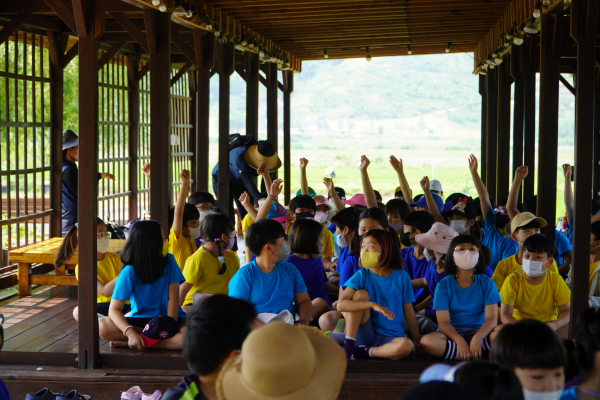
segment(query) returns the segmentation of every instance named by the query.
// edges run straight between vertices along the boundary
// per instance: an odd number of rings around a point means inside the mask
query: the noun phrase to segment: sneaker
[[[58,393],[54,393],[49,390],[48,388],[44,388],[35,394],[27,394],[25,400],[56,400],[57,396],[62,396],[62,394]]]
[[[139,386],[134,386],[129,389],[125,392],[121,392],[121,400],[140,400],[143,392]],[[112,341],[111,344],[112,346]]]
[[[162,393],[158,390],[157,389],[154,393],[150,394],[143,393],[142,398],[142,400],[158,400],[162,397]]]
[[[79,393],[75,390],[73,390],[66,395],[65,396],[59,395],[56,396],[56,400],[92,400],[92,397],[88,395],[83,395]]]

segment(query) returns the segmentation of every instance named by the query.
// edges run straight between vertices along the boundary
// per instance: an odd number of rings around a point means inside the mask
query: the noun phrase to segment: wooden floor
[[[12,297],[0,302],[0,314],[5,315],[3,352],[35,352],[58,353],[78,353],[78,335],[77,322],[73,317],[73,310],[77,305],[77,287],[71,286],[41,286],[34,289],[31,296]],[[100,353],[111,354],[119,354],[140,356],[147,355],[167,355],[177,357],[182,357],[181,351],[172,351],[148,349],[140,351],[127,348],[112,348],[107,341],[100,339]]]

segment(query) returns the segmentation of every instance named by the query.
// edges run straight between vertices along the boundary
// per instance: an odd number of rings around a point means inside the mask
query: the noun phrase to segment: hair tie
[[[213,239],[214,242],[217,242],[221,239],[218,238]]]

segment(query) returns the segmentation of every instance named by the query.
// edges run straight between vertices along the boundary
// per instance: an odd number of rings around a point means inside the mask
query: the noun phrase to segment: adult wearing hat
[[[241,220],[248,213],[238,199],[244,192],[248,192],[251,197],[250,201],[267,197],[267,190],[264,186],[264,179],[262,185],[262,193],[258,191],[253,179],[259,176],[258,170],[261,163],[265,164],[267,170],[263,173],[263,177],[268,174],[274,172],[281,167],[281,161],[277,155],[276,147],[268,141],[255,141],[253,136],[246,134],[245,143],[229,151],[229,198],[227,204],[230,219],[235,223],[235,216],[233,206],[233,201],[235,201]],[[218,182],[219,164],[217,163],[212,172],[213,190],[218,197]]]
[[[69,229],[77,223],[78,205],[78,169],[75,163],[79,161],[78,155],[78,146],[79,140],[77,135],[71,130],[67,130],[63,132],[63,142],[62,146],[63,152],[62,177],[62,235],[65,236]],[[98,173],[98,180],[105,178],[115,180],[114,175],[107,173]]]

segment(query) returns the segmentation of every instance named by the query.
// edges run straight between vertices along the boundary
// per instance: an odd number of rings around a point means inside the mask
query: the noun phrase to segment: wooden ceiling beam
[[[53,8],[43,0],[28,0],[26,1],[5,1],[2,5],[2,13],[16,14],[21,13],[46,14],[51,15],[55,14]],[[139,11],[139,8],[126,3],[120,0],[105,0],[105,11],[108,12],[114,11],[119,12],[132,12]],[[71,12],[72,10],[72,6],[70,1],[65,2],[61,1]]]
[[[0,31],[0,45],[6,41],[15,31],[20,26],[32,15],[30,14],[19,14],[14,16],[13,16],[9,23],[4,26]]]
[[[44,32],[50,30],[56,32],[62,32],[66,33],[71,31],[69,27],[61,20],[57,18],[53,19],[44,16],[38,15],[31,15],[26,21],[21,24],[21,26],[29,28],[38,29]],[[0,14],[0,25],[5,26],[14,18],[14,14]]]
[[[317,44],[309,43],[301,43],[297,44],[293,43],[286,43],[284,47],[292,51],[299,49],[312,49],[317,50],[325,48],[333,50],[342,48],[353,49],[368,46],[374,49],[380,46],[386,47],[386,46],[411,44],[411,46],[416,45],[444,45],[444,50],[447,44],[447,40],[434,37],[432,38],[411,38],[410,42],[404,38],[400,38],[377,40],[370,40],[367,38],[351,41],[351,44],[338,41],[322,42]],[[471,36],[465,36],[463,37],[453,37],[454,41],[452,43],[459,46],[465,43],[478,43],[480,38]]]
[[[389,4],[390,0],[303,0],[206,0],[206,4],[211,4],[220,7],[226,7],[234,5],[241,7],[258,6],[276,6],[283,7],[293,5],[310,5],[346,3],[355,3],[368,5],[373,4]],[[418,0],[418,2],[406,2],[402,1],[401,3],[407,4],[406,7],[410,7],[424,3],[437,6],[452,6],[458,3],[454,0]],[[491,4],[490,0],[461,0],[460,5],[485,5],[489,6]],[[502,4],[507,7],[511,0],[504,0],[500,2],[496,2],[496,4]]]
[[[132,22],[124,13],[118,12],[109,13],[127,32],[146,52],[149,52],[149,48],[148,44],[147,35],[144,35]],[[103,39],[107,41],[107,39]]]
[[[69,8],[60,0],[45,0],[49,7],[51,7],[56,14],[74,33],[77,33],[77,27],[73,13],[73,11]]]

